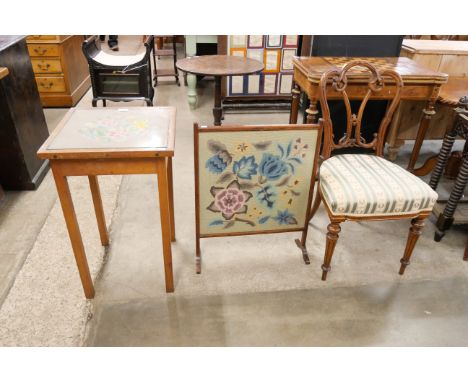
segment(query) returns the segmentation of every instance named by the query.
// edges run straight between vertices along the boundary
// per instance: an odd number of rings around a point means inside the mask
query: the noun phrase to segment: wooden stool
[[[436,224],[437,228],[434,238],[435,241],[440,241],[444,235],[446,230],[450,228],[454,221],[453,217],[457,206],[460,199],[468,182],[468,95],[459,99],[458,107],[454,110],[457,114],[453,129],[447,133],[443,141],[442,147],[438,157],[437,163],[431,177],[429,185],[435,190],[446,165],[453,145],[456,137],[460,136],[466,140],[463,152],[463,162],[448,201],[443,212],[439,216]]]

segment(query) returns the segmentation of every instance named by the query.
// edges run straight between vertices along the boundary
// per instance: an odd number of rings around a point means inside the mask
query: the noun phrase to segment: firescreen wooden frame
[[[294,240],[299,248],[304,248],[307,236],[309,219],[307,211],[310,211],[312,204],[312,199],[314,194],[315,178],[318,168],[318,162],[320,150],[320,143],[322,139],[322,126],[318,124],[270,125],[255,125],[211,127],[201,126],[194,122],[194,161],[195,183],[195,214],[196,236],[196,274],[201,273],[201,256],[200,239],[212,237],[239,236],[245,235],[278,233],[291,232],[302,232],[301,239]],[[279,229],[241,232],[212,233],[206,234],[201,233],[200,200],[200,158],[199,135],[212,132],[216,133],[227,132],[241,132],[270,131],[274,132],[281,131],[299,131],[302,130],[317,130],[312,168],[311,168],[309,189],[305,209],[306,212],[304,222],[299,222],[300,227]],[[304,261],[310,263],[306,251],[303,251]],[[308,157],[308,161],[312,160]]]

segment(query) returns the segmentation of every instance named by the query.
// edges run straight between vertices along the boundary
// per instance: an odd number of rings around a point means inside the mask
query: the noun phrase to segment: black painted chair
[[[154,90],[152,84],[150,58],[154,43],[154,36],[150,35],[144,40],[145,52],[131,56],[110,54],[101,50],[99,38],[95,34],[83,42],[82,47],[83,52],[88,62],[93,94],[92,104],[94,108],[97,104],[97,101],[102,100],[105,107],[106,105],[106,100],[115,101],[123,101],[144,100],[148,106],[153,106]]]

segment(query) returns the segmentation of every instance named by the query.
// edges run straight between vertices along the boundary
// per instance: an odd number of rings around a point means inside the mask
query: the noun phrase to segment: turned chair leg
[[[328,232],[326,238],[326,245],[324,258],[324,262],[322,266],[322,280],[325,281],[327,276],[328,271],[330,271],[331,267],[330,265],[334,250],[341,230],[339,222],[333,221],[327,226]]]
[[[400,275],[403,275],[407,266],[410,264],[410,258],[413,252],[413,250],[425,224],[424,221],[427,216],[419,216],[413,219],[412,219],[405,250],[404,254],[400,261],[401,264],[399,272]]]

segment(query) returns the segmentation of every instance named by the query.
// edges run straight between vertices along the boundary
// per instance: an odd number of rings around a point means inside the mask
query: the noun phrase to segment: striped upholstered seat
[[[414,214],[424,211],[431,211],[438,197],[437,193],[424,182],[401,167],[382,158],[374,155],[345,154],[332,157],[323,162],[320,169],[320,185],[324,201],[333,215],[360,216],[377,216]]]

